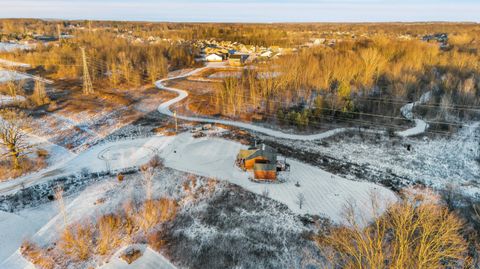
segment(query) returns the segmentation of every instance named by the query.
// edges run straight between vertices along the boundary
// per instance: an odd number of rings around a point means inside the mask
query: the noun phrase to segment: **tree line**
[[[447,111],[453,107],[476,106],[480,105],[479,57],[474,37],[466,38],[463,34],[453,39],[454,47],[446,51],[441,49],[438,44],[423,42],[419,40],[403,41],[391,39],[387,37],[342,42],[333,47],[323,46],[305,49],[296,54],[284,55],[257,68],[244,70],[239,78],[226,78],[214,98],[219,113],[228,116],[238,116],[242,111],[248,113],[256,112],[286,122],[293,121],[298,125],[308,125],[308,121],[315,122],[326,116],[338,116],[353,117],[355,112],[377,113],[388,116],[399,115],[399,110],[394,110],[380,102],[403,102],[416,100],[425,92],[432,91],[433,97],[430,103],[434,104],[434,109]],[[435,116],[439,120],[447,120],[447,115],[437,112]],[[453,116],[468,117],[464,112]]]

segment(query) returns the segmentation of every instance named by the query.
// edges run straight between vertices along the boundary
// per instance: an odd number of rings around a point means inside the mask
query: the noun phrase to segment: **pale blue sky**
[[[280,0],[276,1],[268,0],[208,0],[204,1],[196,0],[55,0],[0,0],[0,18],[16,18],[20,17],[39,18],[84,19],[157,21],[214,22],[331,22],[402,21],[480,21],[480,0],[336,0]]]

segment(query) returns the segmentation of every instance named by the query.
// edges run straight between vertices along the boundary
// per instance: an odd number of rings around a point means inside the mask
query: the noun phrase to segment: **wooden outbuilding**
[[[228,59],[230,67],[231,66],[240,66],[244,65],[249,56],[248,54],[232,54],[234,55],[230,55],[229,59]]]
[[[237,156],[237,165],[244,170],[253,171],[255,179],[264,180],[276,180],[277,176],[277,155],[276,151],[272,148],[264,144],[259,147],[253,147],[246,150],[241,150]]]

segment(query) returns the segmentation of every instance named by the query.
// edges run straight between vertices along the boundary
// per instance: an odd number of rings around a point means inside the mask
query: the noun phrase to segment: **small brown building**
[[[244,65],[249,56],[250,55],[244,54],[232,54],[234,55],[230,55],[229,60],[229,65],[232,66],[240,66]]]
[[[253,170],[255,179],[264,180],[276,180],[277,176],[277,155],[276,151],[272,148],[264,144],[259,147],[253,147],[246,150],[241,150],[237,156],[237,165],[243,169],[249,171]]]

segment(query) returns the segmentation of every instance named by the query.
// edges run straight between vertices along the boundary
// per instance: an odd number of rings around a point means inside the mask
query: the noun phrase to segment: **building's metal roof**
[[[275,171],[276,173],[276,165],[271,163],[255,163],[254,166],[254,171]]]

